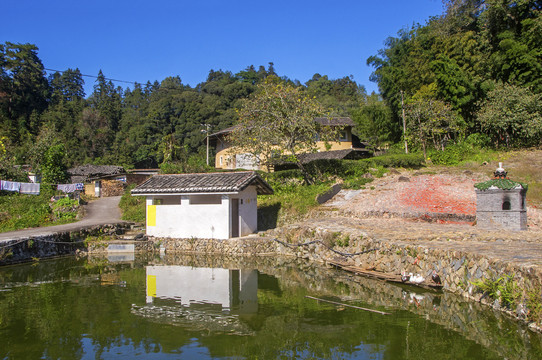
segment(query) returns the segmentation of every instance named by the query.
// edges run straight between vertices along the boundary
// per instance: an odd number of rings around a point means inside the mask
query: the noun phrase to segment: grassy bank
[[[141,196],[131,196],[131,190],[136,186],[131,184],[125,191],[120,201],[119,206],[121,210],[122,214],[122,220],[131,221],[139,223],[145,223],[146,217],[145,201],[145,197]]]
[[[64,199],[54,202],[50,201],[51,197],[57,193],[48,186],[42,186],[40,190],[40,195],[26,195],[2,191],[0,197],[0,232],[5,232],[28,228],[50,226],[64,224],[76,221],[79,210],[78,202],[68,199]]]

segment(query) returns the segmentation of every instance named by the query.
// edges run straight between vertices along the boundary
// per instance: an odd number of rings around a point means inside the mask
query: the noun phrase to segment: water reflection
[[[136,256],[134,261],[111,262],[106,258],[64,259],[0,268],[0,359],[23,358],[106,358],[118,356],[133,358],[262,358],[323,358],[432,359],[436,358],[509,359],[537,359],[542,351],[542,338],[516,323],[475,303],[467,302],[451,294],[421,291],[405,286],[397,286],[369,279],[354,277],[342,272],[288,259],[273,258],[261,259],[185,256],[169,256],[143,259]],[[391,312],[385,316],[307,299],[306,295]]]
[[[197,267],[173,265],[154,265],[146,267],[146,306],[132,305],[132,313],[147,318],[151,321],[186,327],[192,330],[228,333],[239,335],[254,335],[253,330],[239,319],[238,315],[256,314],[258,310],[258,274],[256,270]]]
[[[256,270],[213,268],[165,265],[159,266],[146,266],[146,302],[151,305],[155,298],[174,300],[180,304],[186,306],[206,304],[211,305],[219,305],[223,311],[229,311],[233,309],[239,313],[255,313],[258,309],[257,302],[258,274]]]

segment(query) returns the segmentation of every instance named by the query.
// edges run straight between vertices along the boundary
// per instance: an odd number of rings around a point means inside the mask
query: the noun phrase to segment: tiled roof
[[[145,194],[190,193],[219,193],[238,192],[244,190],[248,185],[256,185],[258,194],[273,194],[273,189],[253,170],[248,172],[234,172],[186,174],[160,175],[156,175],[138,186],[131,191],[132,195]]]
[[[126,172],[124,168],[120,166],[108,165],[99,165],[85,164],[87,165],[78,166],[67,170],[68,175],[70,175],[71,182],[74,183],[85,182],[94,179],[110,176],[125,174]]]
[[[488,181],[474,184],[474,187],[479,190],[485,191],[485,190],[498,188],[504,190],[511,190],[517,188],[528,189],[528,185],[523,183],[514,181],[507,179],[493,179]]]
[[[315,121],[322,125],[329,126],[355,126],[354,122],[348,117],[318,117],[320,118],[315,118]]]
[[[231,133],[237,126],[236,124],[235,126],[233,126],[226,128],[214,133],[209,135],[209,137],[216,137]]]
[[[371,151],[364,149],[345,149],[341,150],[325,151],[301,154],[298,156],[303,164],[308,163],[315,160],[326,159],[344,159],[351,158],[353,159],[367,157],[371,155]]]
[[[94,177],[106,175],[111,175],[124,174],[125,172],[124,168],[120,166],[108,165],[96,165],[88,164],[86,165],[78,166],[67,170],[68,174],[74,176],[79,176]]]

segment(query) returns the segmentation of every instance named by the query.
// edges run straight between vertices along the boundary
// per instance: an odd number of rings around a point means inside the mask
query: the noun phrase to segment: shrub
[[[491,151],[485,150],[480,146],[488,141],[487,137],[479,134],[473,134],[463,141],[458,143],[449,145],[442,151],[433,150],[428,152],[428,156],[431,160],[432,163],[439,165],[456,165],[468,161],[477,161],[481,162],[490,160]]]
[[[76,219],[79,206],[78,200],[73,200],[66,197],[58,200],[52,203],[51,206],[54,219],[58,221],[64,222]]]
[[[136,186],[131,184],[125,191],[120,201],[119,206],[122,212],[122,219],[124,220],[144,223],[146,219],[145,197],[141,196],[131,196],[131,190]]]
[[[482,292],[494,300],[498,300],[503,307],[511,308],[515,305],[516,301],[520,295],[518,286],[513,279],[514,275],[505,275],[494,280],[488,279],[481,281],[476,281],[472,283],[475,286]]]
[[[408,154],[397,154],[385,155],[362,160],[369,163],[374,167],[377,166],[381,166],[387,168],[391,167],[404,168],[422,168],[425,164],[425,160],[422,153],[410,153]]]

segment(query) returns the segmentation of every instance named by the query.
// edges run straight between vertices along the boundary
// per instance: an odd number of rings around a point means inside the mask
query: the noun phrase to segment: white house
[[[273,194],[273,189],[254,171],[247,172],[213,173],[162,175],[156,175],[135,188],[131,192],[133,196],[146,196],[146,232],[148,236],[179,238],[204,238],[225,239],[248,235],[257,231],[257,195],[264,194]]]

